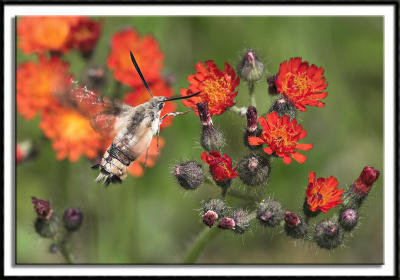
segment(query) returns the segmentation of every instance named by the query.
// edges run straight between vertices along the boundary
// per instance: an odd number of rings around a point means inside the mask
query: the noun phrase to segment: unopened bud
[[[339,222],[343,229],[347,231],[351,231],[357,224],[359,216],[356,210],[352,209],[346,209],[342,211],[339,217]]]
[[[227,207],[224,201],[220,199],[211,199],[206,202],[203,202],[203,211],[202,213],[203,215],[210,211],[215,212],[219,218],[220,217],[225,216],[227,213],[228,208]]]
[[[295,106],[284,97],[279,97],[281,98],[276,99],[274,103],[270,109],[269,109],[268,113],[275,112],[277,112],[279,117],[286,115],[290,117],[290,120],[296,118],[296,111],[297,113]]]
[[[308,229],[308,225],[305,223],[304,219],[300,217],[296,214],[292,212],[286,211],[284,221],[285,219],[285,231],[287,235],[293,238],[298,239],[306,237]]]
[[[270,227],[274,227],[278,225],[283,221],[284,217],[284,212],[280,203],[277,201],[270,199],[266,199],[259,203],[259,205],[258,203],[256,215],[257,213],[257,218],[261,225]]]
[[[264,71],[264,67],[263,63],[259,60],[255,52],[256,51],[249,49],[251,50],[247,50],[244,56],[238,66],[238,72],[240,77],[245,80],[249,82],[253,82],[259,80],[262,76]]]
[[[211,210],[208,210],[202,217],[203,223],[210,227],[210,229],[218,218],[218,214],[215,212]]]
[[[225,218],[227,217],[223,218],[219,221],[218,227],[222,229],[233,229],[235,226],[235,221],[231,218]]]
[[[362,201],[369,193],[370,189],[371,189],[374,182],[379,178],[380,172],[377,170],[370,166],[365,166],[358,179],[357,178],[351,187],[352,192],[353,192],[358,200],[358,202],[360,205]]]
[[[203,223],[210,227],[214,225],[215,221],[222,217],[226,215],[228,209],[223,200],[219,199],[210,199],[209,201],[205,202],[203,202],[202,215],[202,219]]]
[[[37,197],[32,197],[32,202],[34,205],[34,209],[38,215],[40,217],[44,219],[48,220],[51,218],[53,210],[52,209],[48,200],[43,200],[35,198]]]
[[[343,239],[343,231],[339,225],[339,224],[331,220],[325,220],[320,223],[320,224],[316,226],[315,231],[314,238],[320,248],[331,249],[335,248],[341,244]]]
[[[284,219],[288,227],[294,228],[292,227],[297,227],[300,223],[301,222],[299,217],[294,213],[287,211],[285,213],[285,217]]]
[[[360,175],[360,179],[365,183],[369,185],[373,184],[379,177],[380,176],[380,172],[372,167],[370,166],[366,166]]]
[[[184,189],[188,190],[192,190],[197,189],[198,186],[201,185],[204,180],[204,177],[202,165],[196,161],[188,161],[179,164],[175,166],[173,170],[173,174],[177,179],[179,183]]]
[[[232,215],[233,221],[234,219],[235,224],[233,229],[235,233],[242,234],[248,230],[250,224],[250,220],[246,211],[239,209],[233,211]]]
[[[75,231],[79,229],[82,223],[83,217],[83,215],[81,211],[77,208],[67,208],[64,213],[64,224],[65,228],[69,231]]]
[[[278,76],[278,73],[267,78],[268,88],[268,93],[271,95],[275,95],[279,94],[275,83]]]
[[[244,134],[244,143],[249,149],[254,150],[259,148],[262,147],[262,144],[258,145],[254,145],[254,146],[249,144],[248,139],[249,136],[255,137],[259,137],[261,134],[262,130],[257,127],[257,112],[256,107],[252,106],[249,106],[247,110],[246,116],[247,120],[247,125],[246,130]]]
[[[58,231],[59,226],[59,222],[58,218],[54,215],[53,215],[48,219],[46,219],[40,216],[37,217],[34,225],[35,229],[36,232],[41,236],[45,238],[50,238],[54,236]]]
[[[270,174],[271,168],[270,161],[266,158],[256,154],[252,154],[245,157],[239,162],[238,169],[239,178],[241,179],[244,184],[251,186],[255,186],[265,184],[268,180]]]
[[[201,143],[202,147],[207,151],[219,150],[223,147],[225,143],[225,139],[223,133],[216,129],[213,124],[208,108],[208,102],[200,102],[196,104],[201,122],[203,126],[202,125]]]
[[[223,134],[223,133],[218,130],[212,125],[203,125],[202,129],[201,142],[201,146],[205,149],[203,150],[209,151],[220,150],[225,144],[225,138]]]

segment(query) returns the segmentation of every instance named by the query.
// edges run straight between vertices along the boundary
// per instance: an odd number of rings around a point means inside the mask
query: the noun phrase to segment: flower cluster
[[[26,54],[37,54],[37,61],[26,61],[20,64],[17,69],[16,94],[18,113],[23,116],[26,120],[30,120],[39,115],[40,119],[39,127],[47,138],[51,139],[58,161],[66,158],[73,162],[78,160],[83,156],[94,161],[99,160],[107,149],[115,135],[110,132],[110,123],[116,122],[111,114],[104,117],[100,113],[110,109],[104,108],[112,102],[101,97],[101,90],[105,88],[106,81],[106,69],[99,67],[91,67],[79,77],[74,77],[70,72],[70,66],[64,54],[73,49],[78,50],[88,62],[101,34],[102,24],[88,17],[80,16],[44,16],[42,17],[20,17],[17,22],[17,29],[18,47]],[[139,76],[135,72],[129,57],[129,51],[133,51],[154,95],[158,96],[173,97],[173,90],[161,74],[164,54],[159,50],[158,42],[152,36],[148,35],[143,37],[133,28],[129,28],[122,31],[117,31],[111,39],[111,51],[107,61],[108,68],[113,71],[117,88],[122,90],[119,81],[130,87],[122,99],[128,105],[135,106],[147,102],[151,97],[148,93]],[[159,138],[152,141],[148,151],[133,162],[128,169],[129,173],[137,177],[144,174],[144,166],[153,167],[159,155],[159,150],[165,145],[165,139]],[[176,111],[176,105],[172,102],[167,102],[162,110],[161,115]],[[70,83],[75,80],[83,81],[99,91],[90,90],[83,86]],[[161,129],[170,126],[172,122],[172,117],[166,117],[162,124]],[[17,163],[22,160],[21,149],[16,148]],[[120,93],[116,92],[117,97],[121,97]]]
[[[77,49],[86,54],[92,50],[100,36],[101,30],[101,24],[87,17],[81,16],[25,16],[18,19],[17,24],[17,30],[18,46],[25,54],[39,53],[43,53],[47,51],[65,53],[72,49]]]
[[[67,262],[72,262],[72,256],[69,252],[69,248],[67,247],[71,240],[71,234],[80,229],[83,221],[83,212],[78,208],[66,208],[63,215],[63,227],[60,226],[60,220],[59,218],[51,207],[49,200],[42,200],[32,196],[32,202],[34,206],[34,209],[37,215],[34,225],[36,233],[42,237],[52,239],[53,243],[50,245],[49,250],[51,253],[55,253],[59,252],[63,255]]]
[[[308,175],[308,186],[304,183],[305,195],[302,215],[288,210],[278,201],[268,196],[266,188],[270,180],[272,164],[275,159],[281,159],[287,166],[294,160],[302,165],[308,158],[298,151],[310,151],[315,145],[299,142],[307,136],[307,132],[299,122],[297,118],[298,111],[307,111],[306,106],[325,107],[322,101],[327,95],[323,68],[312,65],[300,58],[292,58],[281,63],[278,73],[266,78],[269,96],[277,96],[266,113],[259,116],[253,90],[266,71],[264,65],[254,50],[246,50],[244,56],[238,64],[237,71],[242,81],[247,82],[251,106],[237,108],[233,99],[239,93],[235,90],[240,81],[229,64],[225,63],[225,72],[220,71],[211,60],[196,65],[197,74],[188,75],[189,89],[181,89],[181,95],[186,96],[198,91],[203,93],[193,98],[182,101],[185,106],[193,108],[200,119],[202,129],[200,143],[204,150],[200,157],[208,167],[211,178],[204,174],[202,164],[194,160],[175,165],[173,174],[185,190],[194,190],[204,183],[221,187],[221,197],[212,198],[202,203],[200,214],[203,223],[210,228],[217,224],[218,228],[242,234],[248,230],[253,219],[263,227],[276,228],[283,227],[286,234],[291,238],[298,239],[312,240],[321,248],[330,250],[342,245],[344,233],[353,229],[358,221],[358,208],[379,176],[379,171],[369,166],[365,167],[360,176],[347,190],[338,188],[339,182],[335,176],[316,178],[316,172],[310,171]],[[223,132],[215,127],[212,118],[228,111],[237,113],[247,121],[244,128],[244,145],[249,151],[240,160],[236,167],[230,156],[222,151],[226,144]],[[327,213],[334,208],[340,208],[339,214],[316,225],[310,224],[310,219],[322,213]],[[240,206],[247,205],[246,209],[229,205],[226,199],[227,195],[243,201]]]

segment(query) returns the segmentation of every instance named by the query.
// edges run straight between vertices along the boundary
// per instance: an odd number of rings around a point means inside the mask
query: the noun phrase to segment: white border
[[[218,5],[208,6],[174,5],[163,6],[155,5],[150,6],[130,5],[113,5],[82,5],[78,6],[66,5],[4,5],[4,12],[4,64],[4,118],[5,122],[4,131],[5,155],[4,153],[5,171],[4,202],[4,275],[160,275],[305,275],[388,275],[394,275],[394,256],[395,252],[394,241],[394,224],[395,218],[394,197],[394,128],[394,69],[394,23],[394,6],[372,5],[363,6],[359,5],[311,5],[302,6],[298,5],[290,6],[268,5],[246,5],[228,6]],[[59,15],[61,10],[63,15],[246,15],[253,16],[258,15],[285,16],[298,15],[333,16],[337,15],[346,16],[384,16],[385,59],[384,57],[385,92],[384,159],[385,216],[384,227],[384,256],[385,264],[381,266],[328,266],[314,266],[304,265],[298,266],[290,265],[278,266],[199,266],[93,266],[70,267],[60,266],[21,266],[13,267],[13,238],[12,221],[14,214],[12,207],[13,192],[12,179],[12,154],[13,140],[11,136],[13,132],[12,122],[13,116],[12,87],[12,64],[14,60],[12,53],[12,20],[15,15]]]

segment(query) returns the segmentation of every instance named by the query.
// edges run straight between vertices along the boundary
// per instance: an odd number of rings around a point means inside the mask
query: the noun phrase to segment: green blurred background
[[[270,183],[267,188],[269,195],[280,201],[286,210],[301,212],[309,171],[315,171],[318,177],[334,176],[338,178],[340,188],[346,187],[356,179],[365,165],[370,165],[383,172],[383,19],[379,17],[106,17],[100,18],[103,22],[103,30],[92,60],[97,65],[104,65],[110,52],[110,39],[114,33],[127,26],[135,27],[142,35],[151,34],[156,38],[165,57],[163,70],[176,76],[175,94],[188,85],[187,76],[195,72],[194,63],[211,59],[222,69],[225,61],[236,67],[245,48],[254,48],[270,74],[276,73],[282,61],[298,56],[325,69],[329,95],[324,108],[309,107],[308,111],[298,113],[299,120],[308,133],[303,143],[314,143],[314,148],[303,153],[309,158],[303,165],[296,162],[286,165],[280,160],[274,160]],[[107,188],[93,182],[98,172],[90,168],[90,162],[83,157],[76,163],[56,160],[50,141],[43,140],[42,132],[38,129],[39,117],[27,122],[20,115],[16,116],[17,142],[30,139],[41,143],[39,157],[16,166],[16,263],[64,263],[63,257],[47,252],[51,241],[38,237],[33,226],[35,218],[31,196],[49,200],[59,216],[66,207],[80,207],[84,214],[83,226],[73,237],[72,252],[79,263],[178,263],[196,236],[204,227],[197,211],[201,207],[200,200],[218,196],[219,192],[216,188],[204,185],[195,191],[185,191],[178,186],[171,174],[174,164],[187,159],[199,160],[202,150],[199,145],[200,123],[194,113],[175,118],[173,125],[162,132],[166,144],[155,167],[147,169],[143,177],[135,178],[129,175],[122,185],[114,185]],[[360,226],[347,236],[343,246],[332,251],[319,249],[314,243],[289,239],[282,230],[264,228],[253,222],[250,232],[240,236],[224,230],[209,244],[197,263],[262,263],[266,264],[285,263],[383,263],[383,176],[380,177],[361,209]],[[237,163],[247,152],[242,143],[242,135],[246,120],[231,112],[213,118],[215,125],[225,133],[228,143],[224,151]],[[263,78],[256,86],[257,109],[264,114],[274,100],[267,93],[266,77]],[[72,72],[77,76],[88,66],[77,51],[72,51],[63,57],[70,62]],[[249,101],[246,83],[241,82],[236,100],[238,106],[247,106]],[[17,50],[17,64],[35,57],[27,56]],[[314,222],[332,216],[334,209],[327,214],[320,214]],[[232,205],[241,206],[237,200],[229,200]],[[179,103],[179,110],[186,108]]]

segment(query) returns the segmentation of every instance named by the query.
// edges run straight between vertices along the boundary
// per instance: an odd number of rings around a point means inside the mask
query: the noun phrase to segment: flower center
[[[91,129],[92,129],[90,126],[88,121],[84,118],[77,114],[73,113],[69,113],[63,117],[61,125],[63,138],[64,137],[70,139],[76,140],[81,139],[86,137]]]
[[[220,78],[214,77],[207,79],[203,82],[204,88],[204,92],[207,96],[209,100],[208,101],[208,102],[210,104],[210,108],[212,106],[220,105],[218,104],[224,103],[226,95],[228,95],[229,94],[228,85],[226,81],[223,77]]]
[[[268,136],[268,132],[263,132],[265,138],[269,140],[268,144],[274,147],[277,152],[285,152],[289,150],[292,150],[295,146],[295,142],[289,137],[292,131],[288,131],[288,127],[285,125],[283,125],[279,127],[275,127],[275,130],[271,130]]]
[[[287,73],[284,82],[282,86],[283,91],[286,93],[290,93],[291,96],[299,96],[303,95],[309,91],[310,85],[310,81],[308,77],[305,72],[303,72],[295,75],[291,73]]]

